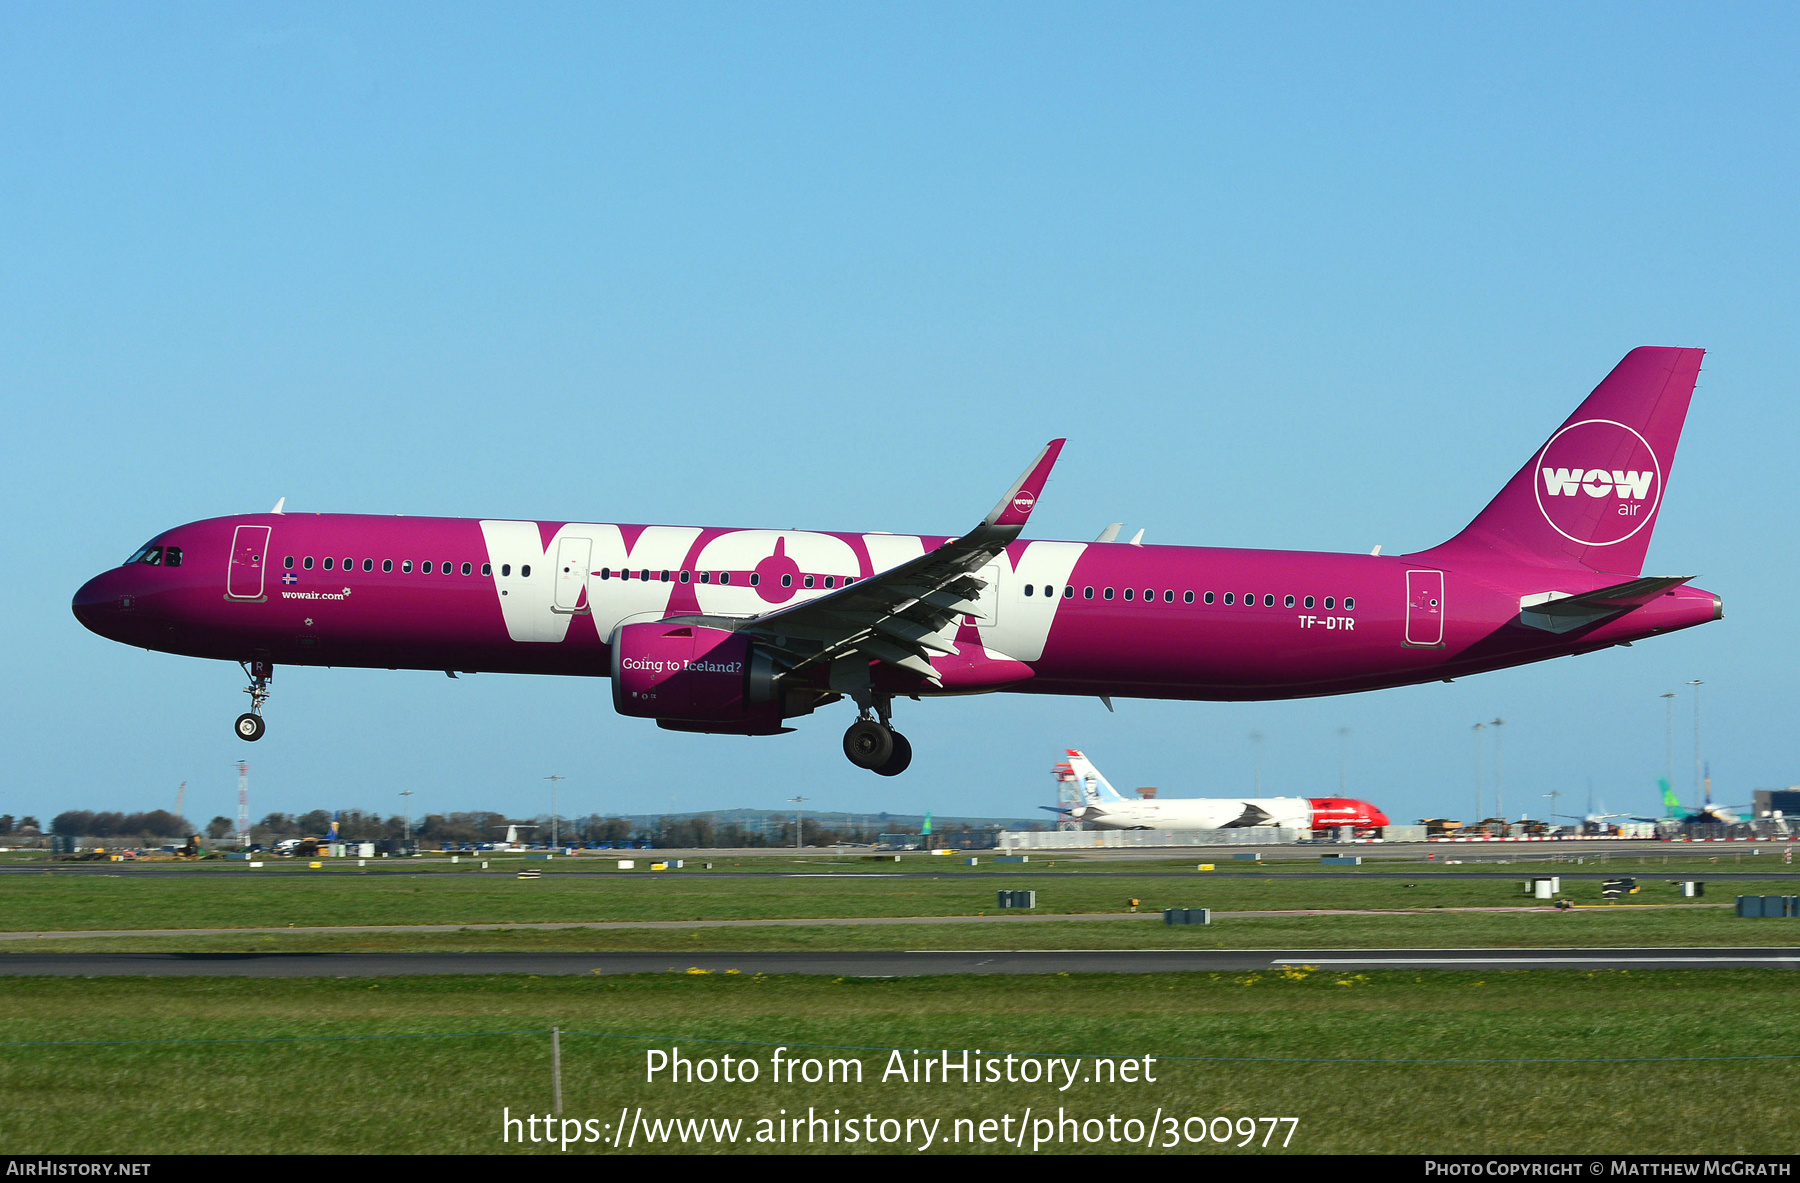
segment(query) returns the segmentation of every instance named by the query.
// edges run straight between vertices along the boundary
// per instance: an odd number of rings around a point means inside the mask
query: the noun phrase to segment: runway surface
[[[1800,947],[1750,948],[1236,950],[966,951],[691,953],[631,952],[561,953],[502,952],[482,953],[69,954],[37,953],[0,956],[0,975],[56,976],[373,977],[452,974],[602,975],[664,973],[800,974],[857,977],[894,977],[965,974],[1236,972],[1309,964],[1326,970],[1399,969],[1623,969],[1800,968]]]
[[[1083,921],[1097,922],[1161,920],[1160,911],[1137,912],[964,915],[895,917],[846,917],[621,921],[514,922],[391,926],[374,925],[82,930],[0,931],[0,943],[43,940],[217,937],[215,936],[357,934],[412,935],[497,931],[614,930],[681,930],[713,928],[910,926],[914,925],[1019,924]],[[1521,905],[1482,907],[1444,907],[1429,909],[1306,909],[1213,911],[1215,919],[1470,913],[1558,912],[1552,905]],[[1617,914],[1632,910],[1727,909],[1733,905],[1723,903],[1703,904],[1656,903],[1574,907],[1569,911],[1596,911]]]
[[[476,868],[363,868],[331,866],[317,870],[291,864],[258,868],[243,866],[134,866],[118,864],[0,865],[0,875],[68,875],[130,878],[301,877],[487,876],[504,878],[526,869],[540,870],[550,878],[630,880],[645,879],[824,879],[931,880],[1053,878],[1197,879],[1202,878],[1300,879],[1458,879],[1518,880],[1552,874],[1566,879],[1601,880],[1627,874],[1641,879],[1766,880],[1800,877],[1800,867],[1771,859],[1767,870],[1716,870],[1712,868],[1622,869],[1567,870],[1568,864],[1514,862],[1509,870],[1439,870],[1440,864],[1427,864],[1408,871],[1364,870],[1146,870],[1049,869],[1038,864],[1006,870],[880,871],[790,871],[691,870],[665,871],[531,867],[514,861],[488,870]]]

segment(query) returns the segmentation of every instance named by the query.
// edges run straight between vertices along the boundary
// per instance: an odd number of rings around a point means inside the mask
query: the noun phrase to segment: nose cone
[[[74,615],[83,626],[102,636],[115,640],[123,616],[131,610],[133,598],[129,579],[120,568],[102,573],[84,584],[74,596],[71,606]]]
[[[1384,827],[1391,824],[1389,819],[1385,813],[1371,803],[1365,802],[1357,802],[1369,819],[1369,825],[1376,827]]]

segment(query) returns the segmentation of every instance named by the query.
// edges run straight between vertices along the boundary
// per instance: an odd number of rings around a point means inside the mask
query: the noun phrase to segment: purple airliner
[[[1440,680],[1614,646],[1720,618],[1721,600],[1678,577],[1642,577],[1642,566],[1704,352],[1698,349],[1640,347],[1630,352],[1466,529],[1445,544],[1403,557],[1115,543],[1115,526],[1093,543],[1020,540],[1064,441],[1053,441],[974,529],[960,537],[280,512],[210,519],[167,530],[76,593],[72,610],[88,629],[125,644],[242,664],[252,707],[234,723],[242,739],[260,739],[272,672],[280,664],[610,676],[615,709],[677,731],[760,736],[792,730],[786,722],[847,697],[859,711],[843,742],[852,763],[891,776],[908,767],[911,745],[890,725],[894,699],[993,692],[1230,701],[1323,696]]]

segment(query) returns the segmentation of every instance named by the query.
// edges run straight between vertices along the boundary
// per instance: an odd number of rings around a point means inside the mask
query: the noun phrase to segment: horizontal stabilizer
[[[1540,593],[1521,597],[1518,623],[1552,633],[1565,633],[1615,617],[1650,602],[1669,591],[1688,582],[1692,577],[1646,577],[1587,592],[1573,594],[1558,592]]]

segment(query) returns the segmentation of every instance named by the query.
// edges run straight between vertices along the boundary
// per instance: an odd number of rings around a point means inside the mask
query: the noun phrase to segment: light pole
[[[415,792],[409,788],[400,792],[399,795],[406,799],[403,817],[403,840],[410,844],[410,798]]]
[[[797,796],[788,800],[796,805],[795,849],[799,850],[802,846],[803,804],[808,799],[803,796]]]
[[[552,848],[560,846],[559,820],[557,806],[557,791],[558,783],[568,778],[558,775],[553,775],[542,778],[551,783],[552,805]]]
[[[1505,819],[1502,786],[1502,765],[1501,728],[1506,721],[1498,717],[1489,723],[1495,730],[1495,783],[1496,813],[1504,825]]]
[[[1477,824],[1484,820],[1483,812],[1482,775],[1482,761],[1480,747],[1480,733],[1485,729],[1486,725],[1479,722],[1473,725],[1472,732],[1474,739],[1474,756],[1476,803],[1475,820]]]
[[[1688,684],[1694,688],[1694,709],[1695,713],[1694,734],[1695,763],[1694,768],[1694,791],[1693,800],[1697,802],[1702,800],[1701,716],[1700,687],[1704,684],[1700,679],[1691,680]]]
[[[1659,696],[1666,701],[1666,727],[1665,784],[1672,787],[1673,767],[1673,718],[1677,694],[1672,691]]]

